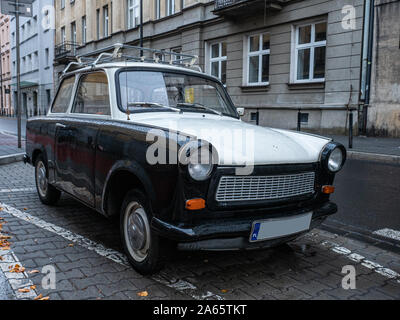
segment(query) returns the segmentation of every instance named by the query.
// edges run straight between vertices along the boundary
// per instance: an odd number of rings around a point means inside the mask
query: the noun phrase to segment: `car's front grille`
[[[315,172],[306,172],[304,173],[286,175],[266,176],[225,176],[221,177],[216,194],[216,200],[219,202],[244,201],[274,200],[314,194],[315,190]]]

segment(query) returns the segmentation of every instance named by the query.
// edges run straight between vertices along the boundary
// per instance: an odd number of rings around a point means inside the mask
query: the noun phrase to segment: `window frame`
[[[140,1],[137,0],[125,0],[127,1],[127,28],[128,30],[131,29],[138,27],[138,26],[140,24],[136,23],[136,18],[140,19]],[[133,21],[131,21],[130,11],[132,11],[132,15]],[[131,7],[130,3],[132,1],[132,5]],[[137,16],[135,16],[135,13],[137,13]]]
[[[76,74],[74,74],[72,75],[66,76],[61,79],[56,93],[53,98],[52,103],[51,101],[50,107],[48,111],[48,115],[65,115],[69,114],[73,100],[72,98],[75,94],[77,82],[76,80],[77,80]],[[55,103],[58,96],[61,90],[63,82],[70,78],[74,78],[74,82],[72,88],[72,92],[68,107],[67,107],[66,111],[61,113],[59,112],[53,112],[54,103]]]
[[[271,44],[269,49],[264,50],[262,49],[263,41],[263,36],[267,33],[270,37],[270,43],[271,41],[271,31],[260,31],[245,35],[243,43],[244,44],[243,57],[243,64],[244,62],[243,71],[244,69],[243,76],[243,86],[248,87],[261,87],[270,85],[270,72]],[[250,82],[249,79],[250,74],[249,72],[250,62],[250,58],[255,56],[259,56],[259,61],[258,82]],[[265,54],[269,56],[269,81],[265,82],[262,81],[262,58]],[[251,37],[256,37],[254,36],[259,36],[259,50],[257,51],[250,52],[250,41]]]
[[[111,119],[112,117],[113,112],[110,87],[110,78],[105,70],[99,69],[101,70],[96,70],[85,72],[83,72],[77,75],[76,76],[74,91],[72,95],[73,99],[71,101],[70,106],[67,114],[73,117],[83,118],[81,117],[93,118],[91,117],[106,119]],[[108,93],[109,101],[110,114],[108,115],[91,114],[87,113],[77,113],[73,112],[73,108],[78,92],[78,90],[83,78],[86,76],[95,73],[102,73],[106,76],[107,80]]]
[[[290,83],[294,84],[315,83],[324,83],[326,80],[326,67],[325,70],[325,78],[314,78],[314,67],[315,49],[318,48],[323,47],[327,48],[327,38],[323,41],[315,41],[315,27],[317,24],[326,23],[327,26],[326,35],[328,30],[328,21],[325,19],[308,22],[292,26],[292,37],[291,62]],[[304,49],[310,49],[310,56],[309,79],[297,79],[298,65],[298,51]],[[311,26],[311,42],[304,44],[299,44],[299,33],[301,27]],[[326,55],[325,60],[326,62]]]
[[[226,61],[227,63],[228,61],[228,49],[226,55],[227,56],[222,56],[222,44],[225,43],[227,47],[227,43],[226,39],[223,40],[215,41],[208,43],[206,49],[207,73],[212,76],[212,64],[216,62],[218,63],[218,74],[217,78],[226,86],[226,85],[227,84],[222,82],[222,62]],[[212,57],[212,47],[218,44],[219,55],[215,58]]]

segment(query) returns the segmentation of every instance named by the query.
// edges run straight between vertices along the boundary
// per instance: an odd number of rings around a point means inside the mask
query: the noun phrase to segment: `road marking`
[[[330,248],[330,250],[346,257],[352,261],[358,263],[367,268],[387,278],[397,280],[398,283],[400,283],[400,274],[375,262],[371,261],[367,259],[363,256],[356,253],[354,253],[350,250],[335,243],[330,241],[323,241],[322,244],[324,246]]]
[[[0,189],[0,194],[5,193],[10,193],[27,192],[33,192],[37,190],[34,188],[20,188],[18,189]]]
[[[387,228],[379,230],[373,232],[373,234],[388,238],[393,239],[399,241],[400,241],[400,231],[395,230]]]
[[[36,290],[31,289],[34,283],[30,280],[28,275],[25,271],[20,273],[15,273],[9,272],[17,265],[22,266],[22,264],[12,250],[0,251],[0,257],[2,258],[0,262],[0,272],[4,272],[3,273],[10,284],[13,291],[15,297],[20,300],[33,299],[38,296]],[[18,291],[21,289],[26,289],[30,291],[25,293]]]
[[[43,220],[24,212],[0,202],[0,207],[2,207],[3,211],[17,218],[32,224],[40,228],[60,236],[65,239],[96,253],[101,256],[113,261],[124,266],[131,267],[126,256],[118,251],[108,248],[85,237]],[[182,292],[190,296],[196,300],[203,300],[208,298],[212,298],[218,300],[223,300],[222,297],[213,293],[209,292],[202,294],[196,286],[186,281],[172,278],[165,272],[163,272],[158,275],[151,277],[153,280],[177,291]]]

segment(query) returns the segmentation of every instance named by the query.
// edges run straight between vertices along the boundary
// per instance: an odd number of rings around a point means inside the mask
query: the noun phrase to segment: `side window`
[[[63,81],[61,85],[56,98],[53,105],[51,113],[65,113],[68,109],[71,99],[71,95],[72,93],[75,80],[75,76],[63,80]]]
[[[111,115],[110,109],[109,96],[108,86],[108,82],[106,74],[102,72],[94,72],[96,73],[85,74],[80,80],[76,96],[72,110],[73,113],[87,114],[102,115]]]

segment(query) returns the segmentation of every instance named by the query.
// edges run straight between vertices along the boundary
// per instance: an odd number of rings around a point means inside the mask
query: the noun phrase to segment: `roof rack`
[[[132,62],[140,62],[157,63],[178,66],[188,68],[195,68],[199,71],[202,71],[200,67],[195,64],[198,62],[198,56],[194,55],[191,55],[169,51],[147,48],[117,43],[111,46],[96,50],[86,54],[76,56],[76,61],[69,63],[62,73],[64,76],[74,65],[78,68],[87,67],[94,67],[99,64],[117,61]]]

